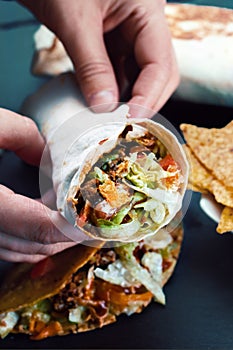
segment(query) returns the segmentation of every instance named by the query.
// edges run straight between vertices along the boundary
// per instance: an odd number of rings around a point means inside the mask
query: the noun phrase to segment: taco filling
[[[117,144],[110,153],[105,153],[91,168],[77,192],[73,202],[77,215],[76,224],[85,231],[93,233],[94,235],[109,238],[121,238],[125,236],[134,238],[137,232],[144,236],[151,232],[153,232],[166,222],[167,219],[174,216],[176,209],[181,197],[181,189],[183,181],[182,171],[179,165],[158,138],[147,131],[138,136],[133,130],[132,125],[128,125],[118,139]]]
[[[39,340],[50,336],[81,332],[104,326],[115,321],[118,315],[124,313],[128,315],[141,312],[143,308],[151,302],[152,298],[159,303],[165,304],[165,298],[162,288],[172,273],[178,256],[182,238],[182,227],[178,226],[170,233],[162,229],[155,235],[136,243],[130,243],[112,248],[102,248],[96,251],[85,265],[71,274],[63,287],[54,295],[20,307],[16,311],[11,309],[0,315],[0,336],[4,338],[9,332],[30,334],[31,339]],[[41,274],[38,269],[39,264],[33,265],[29,275],[33,278],[34,288],[41,283]]]

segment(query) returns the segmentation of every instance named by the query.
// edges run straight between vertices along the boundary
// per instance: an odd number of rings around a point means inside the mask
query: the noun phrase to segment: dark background
[[[118,322],[102,329],[80,334],[50,338],[43,341],[30,341],[28,337],[23,335],[10,335],[0,342],[0,349],[72,349],[76,348],[95,349],[136,349],[233,349],[233,305],[232,301],[233,281],[233,242],[231,234],[220,235],[216,233],[216,224],[206,216],[199,206],[200,195],[196,193],[192,195],[191,203],[183,221],[185,234],[181,254],[174,274],[164,289],[167,299],[166,307],[153,303],[138,315],[119,317]],[[33,34],[39,25],[31,14],[14,2],[0,2],[0,39],[1,45],[0,64],[0,106],[18,111],[22,102],[27,95],[33,93],[46,79],[33,77],[30,73],[30,67],[33,51]],[[208,127],[220,127],[225,125],[232,119],[233,109],[214,106],[193,104],[186,102],[175,101],[171,99],[160,112],[178,128],[180,123],[186,122]],[[33,198],[39,196],[38,175],[38,170],[23,163],[12,152],[5,152],[0,161],[0,182],[18,192]],[[216,4],[220,1],[194,1],[200,4]],[[231,7],[233,1],[227,0],[220,4]],[[0,261],[0,270],[3,271],[8,264]]]

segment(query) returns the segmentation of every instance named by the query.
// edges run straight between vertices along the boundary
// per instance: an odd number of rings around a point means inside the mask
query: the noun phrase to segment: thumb
[[[89,106],[91,106],[94,111],[99,112],[106,112],[114,109],[118,100],[118,89],[116,80],[112,65],[108,56],[104,42],[102,28],[102,24],[93,24],[91,25],[79,26],[75,36],[69,35],[68,40],[62,40],[75,66],[76,76],[84,96]]]

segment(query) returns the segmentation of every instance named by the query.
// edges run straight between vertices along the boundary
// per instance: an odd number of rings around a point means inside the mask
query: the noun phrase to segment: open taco
[[[112,248],[105,248],[103,242],[97,242],[96,247],[91,247],[80,245],[70,248],[35,264],[16,264],[1,283],[0,292],[0,335],[3,339],[8,333],[24,333],[30,335],[31,339],[38,340],[57,335],[82,332],[101,327],[116,321],[117,316],[123,313],[128,315],[141,312],[153,299],[161,304],[165,304],[165,297],[162,288],[172,274],[177,261],[182,241],[183,233],[180,217],[176,217],[169,226],[169,230],[162,229],[155,235],[144,239],[139,242],[116,246]]]

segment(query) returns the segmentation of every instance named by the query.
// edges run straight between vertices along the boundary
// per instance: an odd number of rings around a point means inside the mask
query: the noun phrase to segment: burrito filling
[[[92,166],[75,197],[74,204],[77,215],[76,224],[86,231],[93,232],[97,236],[102,236],[107,238],[115,237],[119,233],[119,238],[125,236],[130,237],[139,231],[145,235],[156,230],[169,217],[175,212],[177,205],[181,197],[181,188],[183,181],[183,177],[179,166],[172,156],[160,141],[155,136],[148,132],[144,132],[143,135],[138,136],[132,132],[132,126],[127,126],[119,138],[116,146],[111,152],[105,154]]]

